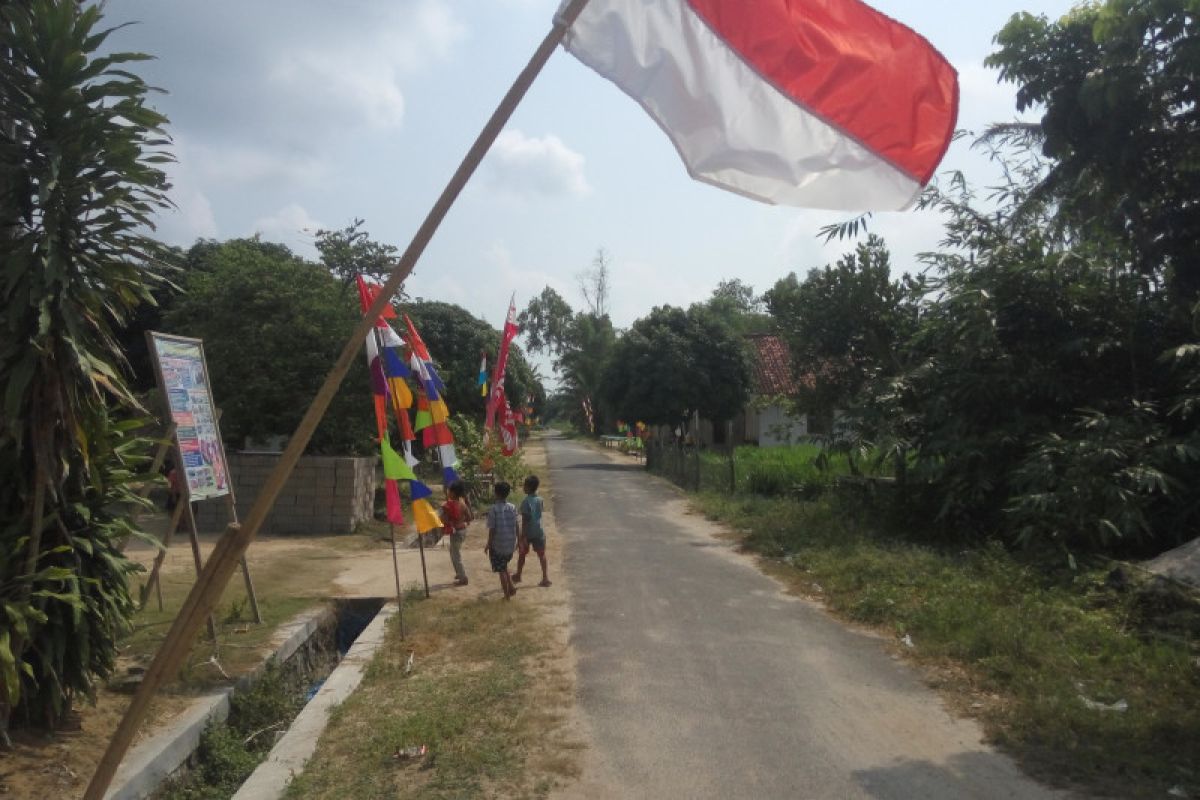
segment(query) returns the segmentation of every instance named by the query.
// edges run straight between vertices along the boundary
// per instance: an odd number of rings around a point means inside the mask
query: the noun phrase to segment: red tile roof
[[[754,355],[752,366],[753,389],[755,394],[768,396],[781,395],[795,395],[799,388],[791,366],[789,347],[782,338],[771,334],[754,334],[749,337]]]

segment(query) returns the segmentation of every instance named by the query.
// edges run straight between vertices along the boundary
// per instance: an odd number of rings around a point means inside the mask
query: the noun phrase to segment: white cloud
[[[222,185],[259,182],[281,182],[308,184],[318,181],[329,173],[329,163],[302,151],[264,150],[240,145],[195,146],[179,153],[179,160],[190,162],[191,168],[205,181]]]
[[[181,188],[177,186],[171,191],[171,197],[176,206],[175,210],[168,210],[158,216],[156,236],[167,243],[188,246],[199,238],[216,238],[219,234],[211,202],[205,194],[197,189],[188,187]]]
[[[290,203],[269,216],[260,218],[252,225],[252,233],[259,234],[268,241],[282,242],[299,254],[310,257],[315,256],[314,237],[317,230],[327,227],[313,218],[305,208],[296,203]]]
[[[555,134],[548,134],[542,137],[531,137],[516,129],[507,129],[500,134],[488,156],[487,165],[487,177],[490,184],[509,194],[518,195],[538,195],[547,197],[568,196],[582,197],[592,192],[584,173],[585,159],[581,154],[571,149]]]

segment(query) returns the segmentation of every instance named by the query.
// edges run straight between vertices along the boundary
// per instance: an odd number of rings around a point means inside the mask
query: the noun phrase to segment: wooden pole
[[[157,592],[159,611],[163,610],[160,574],[161,567],[164,562],[172,538],[179,525],[184,510],[182,500],[178,500],[170,518],[169,524],[161,542],[161,548],[156,556],[146,585],[142,593],[140,606],[144,607],[152,588]]]
[[[418,532],[417,536],[424,584],[424,588],[426,599],[430,599],[430,591],[426,565],[425,552],[423,541],[425,533]]]
[[[394,524],[389,523],[391,547],[394,570],[400,633],[401,641],[406,638],[403,613],[403,599],[399,573],[397,549]]]
[[[190,500],[190,495],[186,494],[179,500],[186,505],[185,511],[188,521],[189,535],[197,576],[197,584],[203,572],[203,561],[200,549],[197,524]],[[207,619],[207,628],[210,639],[215,643],[217,639],[215,621],[210,610]]]
[[[240,562],[246,591],[251,607],[255,624],[262,624],[263,620],[247,561],[246,556],[243,552]],[[230,518],[234,524],[238,524],[238,518],[233,490],[232,478],[230,475],[230,491],[227,497]],[[226,467],[228,470],[228,463],[226,459]]]
[[[305,448],[379,314],[406,279],[457,198],[537,76],[585,6],[588,0],[574,0],[556,17],[552,27],[484,127],[396,265],[395,270],[359,322],[257,498],[244,524],[231,523],[217,544],[201,576],[192,589],[144,677],[96,769],[83,796],[83,800],[101,800],[148,711],[150,702],[163,683],[173,677],[187,654],[192,638],[216,603],[248,545],[252,541]]]

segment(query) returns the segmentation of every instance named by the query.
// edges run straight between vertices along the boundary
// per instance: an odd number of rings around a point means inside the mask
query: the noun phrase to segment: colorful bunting
[[[442,523],[430,502],[433,491],[416,477],[414,468],[420,463],[411,450],[417,431],[422,431],[426,448],[437,448],[443,481],[447,485],[459,479],[453,435],[448,425],[450,411],[444,399],[445,386],[434,365],[432,357],[410,318],[404,317],[407,333],[406,342],[384,319],[398,316],[389,303],[385,308],[365,343],[384,475],[388,521],[393,524],[404,524],[398,481],[409,480],[414,522],[419,533],[440,528]],[[358,276],[357,281],[361,307],[365,313],[378,296],[380,288]],[[390,407],[396,417],[402,452],[396,452],[389,440],[387,413]],[[481,378],[486,384],[486,354],[481,367]],[[409,420],[409,410],[416,406],[415,424]],[[415,393],[407,383],[410,377],[418,383]]]

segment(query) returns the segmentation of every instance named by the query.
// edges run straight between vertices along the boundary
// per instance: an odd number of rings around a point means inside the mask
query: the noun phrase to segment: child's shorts
[[[511,552],[503,554],[492,551],[489,554],[491,565],[494,572],[499,573],[506,571],[509,563],[512,559],[513,553]]]
[[[527,554],[531,548],[536,554],[540,555],[544,554],[546,543],[545,538],[528,538],[521,550],[522,554]]]

